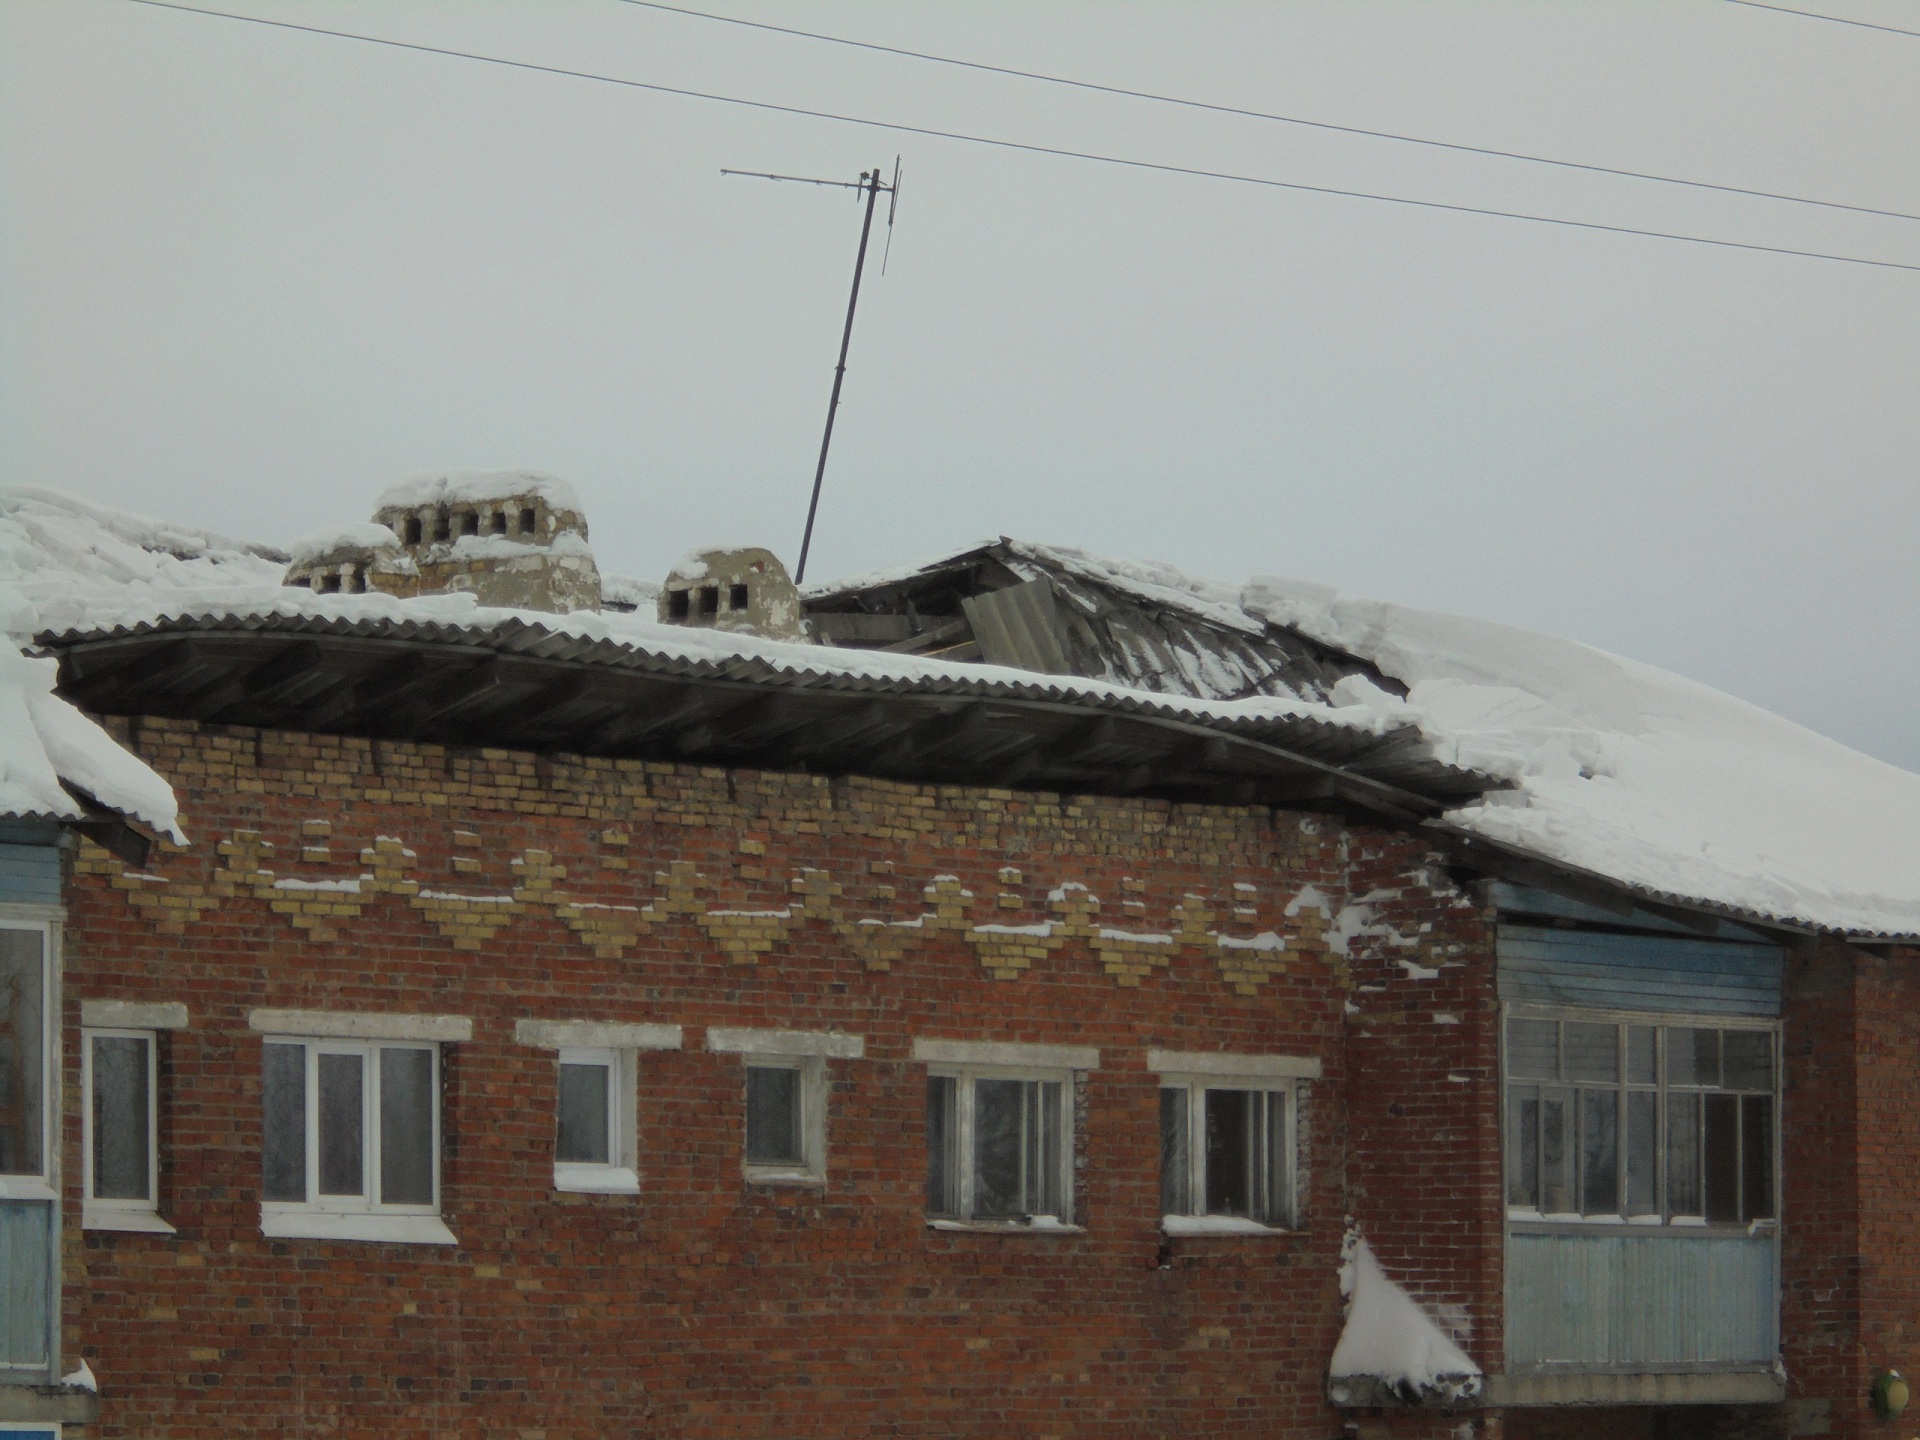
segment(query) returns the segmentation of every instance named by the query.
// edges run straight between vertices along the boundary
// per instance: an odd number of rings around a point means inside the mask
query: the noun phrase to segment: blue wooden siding
[[[1777,946],[1671,935],[1635,934],[1502,923],[1497,933],[1499,988],[1503,1000],[1603,1009],[1690,1014],[1778,1017],[1784,954]]]
[[[0,841],[0,903],[58,905],[61,901],[60,851],[51,844],[34,845]]]
[[[1636,1235],[1614,1232],[1594,1235],[1512,1234],[1509,1239],[1506,1282],[1507,1348],[1509,1369],[1548,1370],[1566,1368],[1642,1370],[1655,1367],[1772,1364],[1777,1357],[1776,1244],[1772,1237]]]
[[[49,1285],[52,1238],[52,1202],[0,1200],[0,1372],[45,1371],[49,1363]]]

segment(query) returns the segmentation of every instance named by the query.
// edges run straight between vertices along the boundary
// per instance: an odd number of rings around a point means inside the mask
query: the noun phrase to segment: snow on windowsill
[[[926,1223],[928,1229],[957,1232],[1005,1234],[1085,1234],[1085,1227],[1062,1222],[1055,1216],[1038,1215],[1023,1219],[999,1221],[929,1218]]]
[[[785,1166],[766,1166],[749,1164],[744,1167],[744,1178],[749,1185],[824,1188],[827,1179],[823,1173],[803,1167]]]
[[[1242,1217],[1212,1215],[1167,1215],[1162,1217],[1161,1228],[1167,1236],[1247,1235],[1281,1235],[1293,1233],[1283,1228]]]
[[[447,1245],[456,1245],[458,1240],[438,1216],[426,1215],[364,1213],[346,1214],[292,1208],[262,1213],[261,1230],[265,1237]]]
[[[163,1234],[171,1235],[177,1233],[174,1227],[151,1209],[111,1208],[94,1204],[84,1204],[82,1214],[82,1228],[87,1230]]]
[[[0,1200],[57,1201],[59,1194],[39,1176],[10,1176],[0,1176]]]
[[[554,1188],[558,1191],[579,1193],[622,1194],[637,1194],[641,1188],[636,1170],[630,1168],[598,1165],[574,1165],[556,1164],[554,1170]]]

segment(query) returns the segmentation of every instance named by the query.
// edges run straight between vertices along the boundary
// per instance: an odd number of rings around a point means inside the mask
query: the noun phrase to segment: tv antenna
[[[866,202],[849,303],[812,490],[794,580],[797,585],[803,582],[844,375],[868,243],[878,195],[885,192],[890,196],[882,274],[886,267],[901,178],[900,160],[897,155],[891,182],[882,182],[880,167],[862,173],[857,181],[851,182],[769,173],[722,169],[722,175],[850,189],[865,194]]]

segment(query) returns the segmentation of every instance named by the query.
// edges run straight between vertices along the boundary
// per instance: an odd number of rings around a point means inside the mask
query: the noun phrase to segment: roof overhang
[[[1414,730],[1374,734],[1307,716],[1210,717],[1183,703],[1132,692],[1062,693],[961,668],[917,679],[793,667],[756,655],[694,658],[551,630],[520,620],[468,626],[273,613],[172,617],[102,632],[45,634],[37,642],[60,658],[60,694],[96,714],[159,716],[214,723],[438,743],[944,783],[1330,811],[1399,826],[1416,825],[1490,786],[1486,777],[1434,764]],[[1418,790],[1382,778],[1410,768],[1423,782]]]

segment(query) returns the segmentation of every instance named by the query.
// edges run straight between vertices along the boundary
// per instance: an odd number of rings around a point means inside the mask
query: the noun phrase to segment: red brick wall
[[[77,867],[66,939],[68,1055],[81,998],[185,1000],[193,1022],[162,1046],[162,1202],[178,1237],[84,1233],[70,1186],[65,1341],[102,1379],[102,1436],[454,1435],[1338,1436],[1345,1422],[1323,1402],[1324,1367],[1340,1327],[1334,1270],[1346,1214],[1357,1214],[1391,1272],[1474,1327],[1468,1347],[1485,1362],[1497,1352],[1498,1222],[1490,957],[1484,917],[1429,883],[1422,847],[1390,836],[1356,838],[1353,859],[1384,934],[1327,936],[1347,894],[1348,836],[1337,823],[1286,814],[744,773],[233,731],[149,720],[124,735],[178,787],[193,848],[157,856],[143,880],[90,848]],[[443,1194],[458,1248],[263,1240],[258,1223],[260,1045],[245,1024],[252,1006],[471,1015],[475,1040],[447,1048]],[[924,1226],[924,1069],[908,1057],[920,1035],[1099,1045],[1078,1135],[1079,1235],[949,1233]],[[1157,1098],[1146,1047],[1317,1055],[1327,1067],[1305,1107],[1304,1228],[1294,1235],[1163,1240],[1158,1227]],[[639,1057],[642,1195],[560,1196],[551,1189],[553,1055],[512,1042],[520,1017],[681,1022],[687,1049]],[[702,1049],[704,1026],[834,1028],[866,1036],[867,1058],[832,1065],[828,1184],[823,1191],[758,1189],[741,1181],[741,1061]],[[1343,1015],[1351,981],[1408,990],[1402,958],[1441,972],[1394,1014],[1366,990],[1350,1049]],[[968,927],[1049,920],[1069,935],[1028,955]],[[373,876],[360,897],[285,891],[274,879]],[[1281,954],[1209,945],[1207,931],[1285,936]],[[1422,1415],[1388,1422],[1392,1434],[1447,1433],[1459,1422]],[[570,903],[655,907],[646,927]],[[1178,935],[1179,944],[1126,946],[1100,929]],[[69,1174],[78,1175],[78,1098],[69,1098]],[[458,905],[447,894],[515,896],[512,906]],[[711,910],[794,912],[786,919],[713,918]],[[856,926],[857,919],[918,917],[920,928]]]

